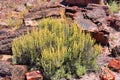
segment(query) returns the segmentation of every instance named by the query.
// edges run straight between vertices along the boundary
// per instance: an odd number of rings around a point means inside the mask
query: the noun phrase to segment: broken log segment
[[[55,15],[56,16],[60,16],[60,8],[49,8],[49,9],[38,11],[35,13],[30,13],[24,16],[26,17],[23,19],[28,20],[26,19],[31,20],[35,20],[47,17],[54,16]]]
[[[12,54],[11,46],[11,42],[12,42],[14,38],[15,40],[15,38],[27,33],[27,31],[31,31],[33,28],[34,27],[26,26],[24,28],[20,28],[15,30],[16,31],[11,31],[7,32],[7,27],[5,32],[0,34],[0,54]],[[0,31],[1,31],[1,30],[0,29]]]

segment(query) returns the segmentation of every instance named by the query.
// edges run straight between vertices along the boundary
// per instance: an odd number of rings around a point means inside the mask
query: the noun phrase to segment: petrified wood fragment
[[[27,27],[21,27],[18,29],[14,31],[8,31],[9,29],[8,28],[4,28],[0,30],[0,54],[4,54],[3,53],[7,54],[11,54],[11,43],[13,40],[14,39],[17,37],[21,36],[22,34],[26,34],[26,32],[32,30],[32,27],[28,26],[30,27],[25,26]]]
[[[104,4],[104,0],[64,0],[68,5],[72,4],[73,5],[86,5],[90,3],[99,4]]]
[[[47,17],[54,16],[60,16],[60,8],[48,8],[48,9],[35,12],[27,14],[26,16],[25,14],[25,20],[29,19],[30,20],[35,20]]]

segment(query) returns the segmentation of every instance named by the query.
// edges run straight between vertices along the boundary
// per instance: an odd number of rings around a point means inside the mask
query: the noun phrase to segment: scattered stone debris
[[[109,62],[108,66],[111,68],[114,68],[112,69],[118,72],[120,71],[120,60],[113,59]]]
[[[31,72],[27,72],[26,75],[27,80],[43,80],[43,77],[40,71],[33,71]]]
[[[120,45],[115,47],[114,47],[111,52],[110,56],[115,57],[120,56]]]
[[[99,77],[100,77],[100,80],[115,80],[115,76],[112,72],[112,71],[107,68],[103,67],[102,70],[102,71]]]
[[[72,4],[73,5],[88,5],[86,4],[90,3],[103,4],[104,4],[103,0],[96,0],[98,1],[94,0],[64,0],[68,5]]]
[[[26,26],[38,26],[38,22],[34,20],[35,21],[31,20],[27,19],[28,20],[24,20],[25,27]]]

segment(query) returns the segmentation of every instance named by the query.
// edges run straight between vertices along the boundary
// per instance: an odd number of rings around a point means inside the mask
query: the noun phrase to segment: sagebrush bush
[[[68,79],[72,77],[72,75],[76,75],[74,76],[79,77],[82,75],[88,70],[93,70],[97,69],[96,59],[101,50],[101,47],[98,45],[94,45],[94,41],[90,36],[89,34],[84,34],[82,30],[79,28],[77,26],[75,22],[71,25],[66,22],[66,21],[58,19],[54,19],[48,18],[49,19],[44,19],[40,21],[40,23],[38,27],[40,29],[33,30],[32,32],[22,36],[22,37],[15,39],[12,44],[13,58],[13,60],[15,63],[28,65],[29,63],[29,66],[33,67],[33,65],[37,68],[44,72],[43,73],[45,77],[45,78],[53,80],[59,80],[59,79],[64,77]]]
[[[109,7],[111,13],[115,13],[120,11],[120,3],[118,3],[115,1],[111,1],[108,3]]]

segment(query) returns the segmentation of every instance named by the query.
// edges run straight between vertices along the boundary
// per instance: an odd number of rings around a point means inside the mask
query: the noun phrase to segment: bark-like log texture
[[[8,79],[13,80],[25,80],[25,74],[27,71],[27,67],[23,65],[14,65],[10,62],[2,61],[0,61],[0,80],[10,80]],[[5,77],[9,77],[9,79],[3,78]],[[2,78],[4,79],[1,79]]]
[[[54,16],[60,16],[60,14],[61,10],[60,5],[50,3],[47,5],[48,4],[45,5],[36,7],[30,10],[30,13],[26,14],[24,18],[24,20],[35,20],[47,17]]]
[[[9,31],[9,29],[5,27],[2,27],[2,29],[0,29],[0,54],[4,54],[3,53],[7,54],[11,54],[11,43],[13,40],[14,39],[17,37],[19,37],[21,35],[26,33],[28,29],[29,31],[32,30],[32,27],[22,27],[14,31]]]
[[[40,19],[45,17],[54,16],[60,16],[60,8],[50,8],[48,9],[39,11],[27,14],[25,17],[25,19],[35,20]]]
[[[90,3],[99,4],[103,4],[108,1],[104,0],[64,0],[67,5],[88,5]]]

